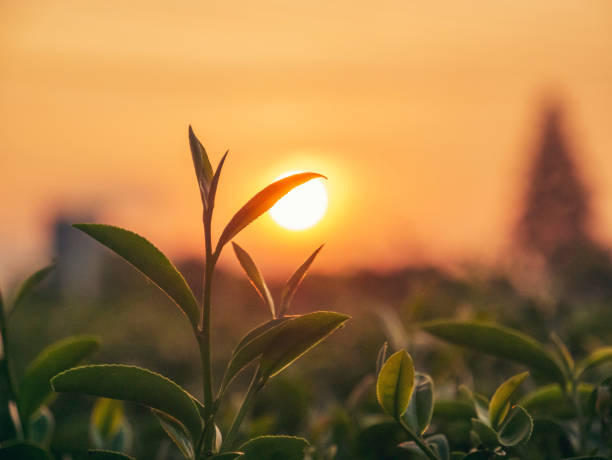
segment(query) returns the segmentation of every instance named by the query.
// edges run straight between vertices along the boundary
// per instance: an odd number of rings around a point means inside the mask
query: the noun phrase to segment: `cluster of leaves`
[[[75,226],[126,260],[169,296],[188,319],[200,350],[202,369],[203,403],[166,377],[147,369],[123,364],[87,365],[73,368],[82,358],[73,348],[89,350],[98,343],[88,338],[61,344],[36,361],[24,382],[19,403],[21,418],[27,421],[53,391],[85,394],[101,397],[92,414],[92,437],[95,449],[90,451],[91,458],[131,458],[119,451],[127,445],[132,432],[122,414],[122,408],[110,400],[130,401],[149,408],[169,437],[185,457],[193,460],[202,458],[231,459],[239,457],[253,460],[267,458],[302,459],[307,443],[304,439],[287,436],[262,436],[238,445],[236,440],[242,420],[250,408],[256,395],[268,381],[344,324],[349,317],[336,312],[320,311],[302,315],[287,315],[293,297],[312,262],[321,248],[317,249],[292,276],[285,286],[277,309],[264,280],[252,259],[244,249],[234,244],[235,252],[247,275],[270,310],[272,318],[247,333],[237,345],[228,364],[218,391],[214,391],[211,364],[211,294],[214,269],[223,248],[247,226],[293,188],[310,180],[324,176],[314,173],[298,173],[274,182],[255,195],[236,213],[225,227],[213,249],[211,230],[214,205],[221,172],[227,152],[213,171],[205,149],[190,128],[189,138],[193,161],[203,206],[203,221],[206,253],[203,296],[200,304],[182,275],[164,254],[144,238],[130,231],[109,225],[79,224]],[[214,418],[232,380],[250,365],[255,368],[250,387],[231,426],[224,437]],[[19,458],[40,458],[24,453],[23,449],[38,448],[21,442],[1,449],[3,457],[15,455],[15,449],[20,449]]]

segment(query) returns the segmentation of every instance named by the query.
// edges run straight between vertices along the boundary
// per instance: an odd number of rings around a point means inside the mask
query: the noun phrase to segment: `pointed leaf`
[[[135,458],[126,454],[120,452],[105,450],[92,449],[88,451],[88,459],[95,460],[136,460]]]
[[[54,269],[54,265],[50,265],[39,270],[32,275],[26,280],[22,284],[19,289],[16,295],[13,303],[13,307],[10,313],[12,315],[16,310],[31,293],[50,273]]]
[[[52,396],[52,391],[49,380],[58,373],[76,365],[94,352],[99,346],[99,340],[92,336],[75,336],[64,339],[49,346],[42,351],[28,367],[20,385],[19,408],[21,418],[25,423],[34,412]]]
[[[219,163],[212,179],[210,186],[209,194],[207,200],[207,211],[209,215],[212,215],[212,210],[214,209],[215,199],[221,172],[229,151],[226,151]]]
[[[488,411],[489,402],[486,397],[477,393],[472,392],[469,388],[464,385],[460,385],[459,389],[462,393],[466,395],[471,402],[473,406],[474,411],[476,414],[477,418],[486,424],[490,425],[489,410]]]
[[[240,457],[241,460],[303,460],[308,442],[303,438],[288,436],[260,436],[248,441],[239,448],[239,451],[243,452],[244,456]]]
[[[221,387],[222,392],[236,375],[243,369],[256,359],[260,357],[279,332],[280,330],[291,317],[284,317],[271,320],[258,326],[245,335],[235,349],[232,356],[225,373]]]
[[[566,373],[566,378],[570,380],[572,375],[575,364],[572,356],[565,344],[557,334],[553,332],[550,334],[550,338],[560,359]]]
[[[551,379],[558,382],[564,382],[564,372],[555,358],[537,341],[515,330],[497,325],[473,321],[469,322],[462,322],[451,320],[439,320],[423,324],[422,328],[431,334],[454,344],[467,347],[502,358],[520,363],[544,373]]]
[[[378,376],[376,387],[376,392],[378,401],[382,408],[386,412],[397,420],[401,417],[408,407],[413,390],[414,382],[414,366],[410,355],[404,350],[400,350],[389,357],[383,366]]]
[[[236,243],[232,242],[233,248],[236,256],[240,264],[247,275],[250,282],[253,286],[260,297],[264,302],[270,311],[273,318],[275,317],[275,308],[273,300],[264,279],[252,258],[250,256],[245,250]]]
[[[216,253],[218,253],[222,247],[230,241],[243,229],[254,220],[273,206],[277,201],[294,188],[312,179],[326,177],[316,173],[306,172],[292,175],[277,181],[266,187],[249,200],[232,218],[223,231],[217,245]]]
[[[579,362],[576,366],[576,374],[578,378],[585,372],[590,369],[604,363],[612,361],[612,347],[603,347],[597,349],[585,358]]]
[[[184,278],[166,256],[147,240],[133,232],[117,227],[99,224],[76,224],[73,226],[86,233],[110,249],[123,258],[149,279],[171,298],[190,320],[195,329],[199,320],[199,308],[192,291],[187,284]]]
[[[90,433],[94,447],[101,449],[106,449],[110,448],[110,442],[118,433],[124,421],[123,403],[119,400],[104,398],[99,398],[94,405],[90,420]]]
[[[188,459],[192,459],[194,454],[194,449],[191,437],[188,431],[182,423],[175,418],[169,415],[164,412],[152,409],[153,414],[155,415],[164,431],[179,449],[183,455]]]
[[[213,172],[211,164],[205,149],[195,134],[191,126],[189,126],[189,140],[193,163],[204,207],[207,207],[207,200],[209,189],[213,176]]]
[[[502,383],[497,389],[490,401],[489,406],[489,417],[492,427],[497,428],[504,419],[509,408],[510,399],[522,382],[526,379],[530,372],[524,372],[514,376]]]
[[[193,438],[198,437],[202,429],[202,421],[192,397],[183,389],[175,383],[161,375],[139,367],[124,365],[92,365],[73,368],[54,377],[51,382],[55,391],[79,393],[134,402],[152,408],[165,412],[181,421],[188,429]]]
[[[504,446],[509,447],[517,445],[528,441],[533,430],[533,421],[531,417],[523,407],[517,405],[513,407],[498,432],[498,438],[500,443]]]
[[[323,247],[322,245],[316,249],[304,263],[299,267],[285,284],[281,293],[281,296],[278,314],[280,316],[285,315],[289,308],[296,291],[306,275],[309,268],[316,257]]]
[[[408,408],[402,417],[404,421],[411,429],[415,434],[420,435],[426,431],[432,418],[434,405],[434,386],[433,381],[430,376],[426,374],[416,373],[414,383],[414,387]]]
[[[11,443],[0,448],[0,460],[51,460],[51,456],[44,450],[40,447],[32,443],[26,442],[14,442],[16,443]]]
[[[260,372],[266,377],[273,377],[284,369],[340,327],[348,320],[349,316],[335,312],[327,311],[320,311],[292,318],[285,322],[275,335],[262,355]]]

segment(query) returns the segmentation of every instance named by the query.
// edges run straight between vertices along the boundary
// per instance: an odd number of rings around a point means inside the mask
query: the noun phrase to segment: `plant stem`
[[[427,457],[431,460],[439,460],[436,454],[432,450],[424,441],[421,437],[412,432],[412,431],[400,417],[398,421],[404,430],[415,443]]]
[[[205,268],[201,316],[198,337],[198,341],[201,359],[205,420],[203,447],[205,453],[211,451],[215,433],[214,426],[214,415],[213,404],[214,400],[213,391],[213,382],[211,353],[211,327],[210,329],[212,280],[214,269],[218,255],[212,253],[211,230],[211,215],[204,210],[205,257]],[[196,452],[196,456],[199,456],[200,452]]]
[[[263,387],[267,379],[262,379],[258,367],[252,379],[243,402],[233,421],[229,431],[223,440],[220,452],[222,452],[227,449],[231,449],[234,439],[245,416],[251,408],[257,394]]]
[[[578,424],[578,452],[583,453],[582,451],[584,447],[585,441],[585,423],[583,411],[582,404],[578,387],[578,383],[575,377],[572,377],[571,387],[572,389],[571,399],[575,408]]]

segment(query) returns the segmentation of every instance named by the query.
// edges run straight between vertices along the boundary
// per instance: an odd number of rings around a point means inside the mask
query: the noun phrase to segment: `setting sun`
[[[297,187],[282,198],[269,210],[270,215],[277,224],[289,230],[301,230],[309,228],[319,222],[326,212],[328,201],[327,191],[322,179],[313,179]],[[275,179],[277,180],[302,171],[290,171],[279,176]]]

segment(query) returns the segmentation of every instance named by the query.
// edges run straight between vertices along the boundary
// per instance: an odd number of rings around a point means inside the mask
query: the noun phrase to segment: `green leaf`
[[[232,242],[233,248],[236,256],[240,264],[246,273],[249,280],[260,297],[264,302],[270,311],[273,318],[276,316],[275,311],[275,305],[265,281],[254,261],[246,251],[236,243]]]
[[[560,359],[566,373],[566,379],[571,380],[575,363],[571,354],[565,344],[557,334],[553,332],[550,334],[550,338]]]
[[[29,440],[37,444],[48,448],[52,437],[55,426],[55,420],[53,415],[50,411],[47,406],[43,406],[30,418],[29,425]]]
[[[241,340],[235,349],[227,368],[222,382],[221,389],[224,390],[227,386],[238,373],[256,359],[260,357],[287,321],[294,317],[284,317],[271,320],[258,326],[245,335]]]
[[[421,327],[429,333],[454,344],[467,347],[505,359],[523,364],[535,370],[544,372],[551,380],[564,383],[564,372],[555,358],[545,349],[543,345],[530,337],[515,330],[497,325],[479,322],[462,322],[451,320],[439,320],[423,324]]]
[[[414,366],[410,355],[404,350],[400,350],[389,357],[383,366],[378,376],[376,388],[377,399],[383,410],[396,419],[398,421],[408,407],[413,390],[414,384]]]
[[[348,320],[349,316],[335,312],[327,311],[320,311],[291,318],[281,326],[262,354],[260,371],[265,378],[275,376],[340,327]]]
[[[219,253],[222,247],[230,241],[243,229],[258,217],[272,207],[277,201],[294,188],[312,179],[326,177],[316,173],[306,172],[292,175],[279,180],[269,185],[259,192],[252,198],[236,213],[225,227],[217,244],[216,252]]]
[[[527,442],[531,436],[533,429],[533,421],[531,417],[523,407],[517,405],[513,407],[498,432],[498,437],[499,441],[503,446],[510,447],[515,446],[521,443]]]
[[[183,389],[175,383],[161,375],[145,369],[133,366],[116,365],[94,365],[77,367],[64,372],[54,377],[51,381],[53,388],[59,392],[71,392],[129,401],[162,411],[178,419],[186,426],[193,438],[197,438],[202,431],[202,421],[197,408],[191,396]]]
[[[10,313],[12,315],[23,302],[49,274],[54,268],[54,264],[41,269],[36,272],[23,282],[16,294],[13,304],[13,307]]]
[[[525,408],[528,412],[536,415],[538,414],[560,418],[570,418],[575,416],[575,409],[572,403],[568,399],[567,395],[558,384],[550,384],[538,388],[529,393],[519,400],[518,404]],[[578,386],[578,393],[582,402],[583,407],[586,407],[589,396],[594,389],[593,385],[586,383],[580,383]]]
[[[450,451],[448,442],[446,438],[443,434],[437,434],[424,438],[426,442],[438,456],[440,460],[449,460],[450,456]]]
[[[189,140],[193,163],[204,207],[206,208],[208,195],[211,182],[213,176],[213,172],[211,164],[205,149],[195,134],[191,126],[189,126]]]
[[[131,442],[131,429],[124,415],[123,404],[121,401],[115,399],[99,398],[94,405],[90,421],[90,434],[94,447],[101,449],[105,449],[121,451],[127,450]]]
[[[49,381],[56,374],[78,364],[97,349],[100,341],[94,336],[73,336],[55,343],[44,349],[29,365],[20,386],[19,407],[21,420],[25,423],[34,412],[52,396],[52,391]]]
[[[305,454],[304,452],[309,443],[303,438],[288,436],[260,436],[248,441],[239,448],[239,451],[243,452],[244,456],[239,458],[243,460],[302,460]]]
[[[477,434],[481,444],[488,448],[493,448],[498,445],[498,441],[497,434],[489,425],[477,418],[472,418],[471,423],[473,431]]]
[[[526,379],[530,372],[524,372],[510,378],[501,384],[497,389],[490,401],[488,410],[490,422],[492,427],[497,428],[504,419],[509,409],[510,399],[522,382]]]
[[[184,456],[189,459],[193,459],[194,452],[193,441],[188,431],[182,423],[175,418],[161,411],[154,409],[152,409],[153,414],[155,415],[164,431],[179,449]]]
[[[439,417],[447,420],[468,419],[476,416],[476,413],[472,404],[465,401],[455,400],[436,400],[434,406],[433,416],[437,418]]]
[[[214,207],[219,180],[221,172],[229,151],[226,151],[220,161],[212,179],[210,186],[209,194],[207,200],[207,211],[208,215],[212,217],[212,212]]]
[[[305,277],[308,270],[314,260],[323,247],[322,245],[314,251],[310,256],[294,273],[285,284],[281,293],[278,315],[282,316],[286,314],[290,306],[296,291]]]
[[[590,369],[595,367],[601,364],[612,361],[612,347],[603,347],[597,349],[585,358],[579,362],[576,366],[576,374],[578,378],[585,372]]]
[[[147,240],[133,232],[117,227],[98,224],[75,224],[74,226],[98,241],[126,260],[168,295],[187,316],[195,329],[199,320],[199,308],[193,293],[184,278],[166,256]]]
[[[459,385],[459,391],[465,395],[471,402],[475,413],[478,419],[485,423],[490,425],[489,411],[488,409],[489,403],[488,399],[484,396],[477,393],[472,392],[468,387],[464,385]]]
[[[11,443],[0,448],[0,460],[51,460],[51,456],[44,450],[40,447],[34,444],[26,442],[14,442],[16,443]]]
[[[92,449],[88,451],[88,458],[92,460],[136,460],[135,458],[124,453],[107,450]]]
[[[430,423],[433,414],[434,402],[434,386],[433,381],[430,376],[426,374],[416,373],[415,378],[414,387],[408,408],[402,417],[404,421],[411,429],[415,434],[420,435],[426,431]]]

